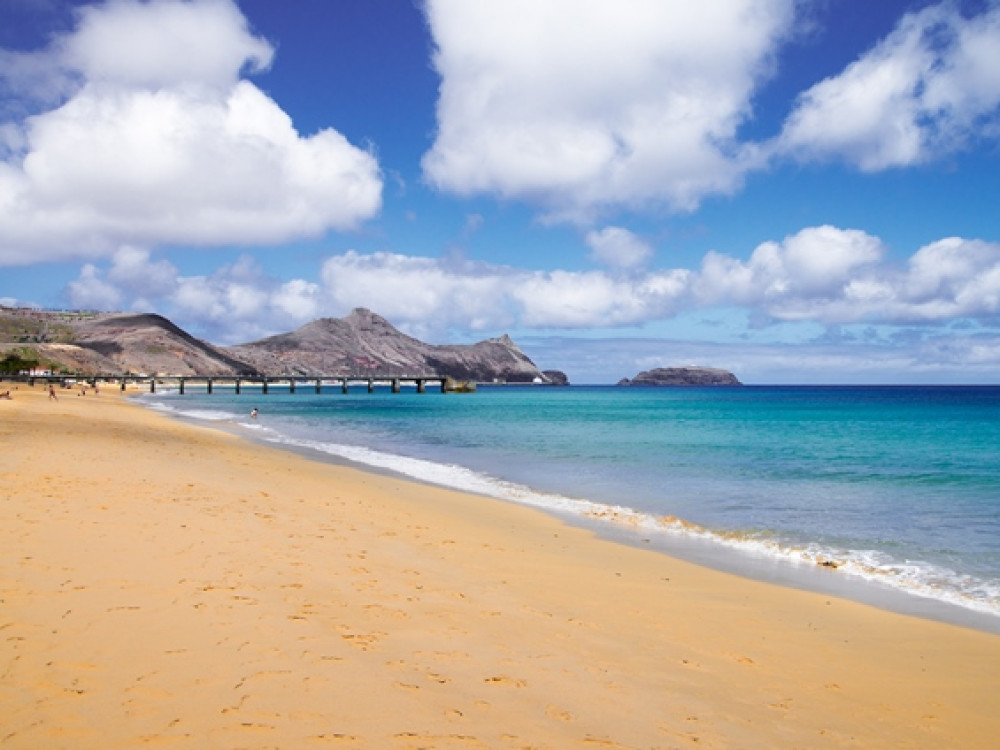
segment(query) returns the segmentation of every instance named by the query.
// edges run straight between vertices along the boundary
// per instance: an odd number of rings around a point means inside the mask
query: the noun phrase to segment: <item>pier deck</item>
[[[25,379],[32,384],[38,381],[63,385],[67,383],[108,383],[119,384],[123,391],[131,384],[148,385],[150,393],[155,393],[158,385],[175,386],[182,396],[190,385],[203,387],[205,392],[211,394],[216,386],[233,387],[238,395],[245,386],[259,386],[261,394],[268,394],[270,387],[286,387],[290,393],[295,393],[297,388],[312,388],[316,394],[322,393],[324,387],[333,387],[346,394],[351,387],[365,387],[369,393],[373,392],[378,384],[388,386],[393,393],[400,393],[404,385],[414,387],[417,393],[425,393],[428,385],[439,386],[443,393],[447,390],[448,377],[439,375],[344,375],[272,376],[250,375],[241,376],[169,375],[118,375],[106,374],[82,376],[32,376]]]

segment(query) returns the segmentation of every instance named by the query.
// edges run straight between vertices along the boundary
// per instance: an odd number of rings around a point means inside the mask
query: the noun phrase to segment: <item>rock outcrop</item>
[[[358,308],[342,319],[326,318],[313,321],[291,332],[228,348],[228,354],[267,374],[348,374],[362,376],[369,374],[409,376],[428,374],[446,375],[458,380],[468,380],[483,383],[553,383],[559,379],[542,372],[507,335],[468,345],[435,345],[424,343],[401,332],[380,316],[364,308]]]
[[[557,370],[544,370],[542,374],[553,385],[569,385],[569,381],[567,376],[564,372]]]
[[[733,373],[726,370],[714,368],[689,366],[688,367],[659,368],[641,372],[631,379],[624,378],[617,383],[621,386],[738,386],[742,384]]]

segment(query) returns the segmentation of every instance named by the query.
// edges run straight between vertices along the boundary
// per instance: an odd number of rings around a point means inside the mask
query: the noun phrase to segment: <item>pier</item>
[[[26,378],[33,386],[36,381],[48,383],[58,383],[61,387],[70,384],[86,384],[93,387],[99,384],[118,384],[123,392],[130,385],[148,385],[150,393],[155,393],[158,386],[176,387],[181,396],[192,386],[210,395],[216,387],[232,387],[238,395],[248,386],[265,395],[274,387],[286,389],[293,394],[299,389],[312,390],[316,395],[332,388],[346,395],[353,388],[363,388],[372,394],[378,386],[388,387],[392,393],[401,393],[404,387],[413,387],[417,393],[425,393],[428,386],[440,388],[441,392],[447,392],[448,377],[439,375],[336,375],[280,376],[245,375],[241,376],[169,375],[118,375],[106,374],[79,376],[33,376]]]

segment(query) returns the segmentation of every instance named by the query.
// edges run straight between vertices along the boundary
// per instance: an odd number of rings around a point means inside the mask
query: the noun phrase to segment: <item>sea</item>
[[[326,460],[349,462],[470,493],[533,506],[620,542],[638,545],[741,575],[850,598],[905,613],[1000,632],[1000,386],[744,386],[740,387],[486,386],[469,395],[404,389],[352,387],[346,395],[333,383],[316,395],[313,383],[300,382],[294,393],[273,383],[266,394],[244,382],[240,395],[215,383],[212,394],[189,382],[185,394],[163,389],[139,398],[148,407]]]

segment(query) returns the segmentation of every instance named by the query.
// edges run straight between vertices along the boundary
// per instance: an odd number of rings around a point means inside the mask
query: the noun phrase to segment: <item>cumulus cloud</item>
[[[880,259],[884,251],[879,240],[859,230],[843,230],[828,225],[805,229],[779,243],[771,241],[760,244],[745,261],[713,251],[705,255],[696,285],[696,292],[703,304],[735,304],[751,307],[760,307],[778,318],[814,318],[821,307],[827,310],[845,298],[846,290]]]
[[[750,99],[757,84],[769,75],[777,43],[789,30],[793,18],[794,0],[719,0],[698,5],[631,0],[615,3],[580,3],[573,0],[494,2],[487,0],[429,0],[425,8],[436,47],[434,63],[442,79],[437,109],[438,133],[422,164],[429,181],[440,189],[461,194],[486,193],[541,202],[554,218],[586,219],[605,208],[664,206],[677,210],[692,210],[706,194],[731,192],[739,185],[743,169],[736,157],[736,128],[750,116]]]
[[[921,320],[942,320],[967,317],[988,318],[1000,314],[1000,244],[952,237],[935,242],[922,248],[910,258],[898,294],[887,293],[883,296],[894,302],[897,316],[904,319]]]
[[[0,158],[0,264],[9,265],[108,255],[124,242],[140,244],[181,243],[199,245],[275,243],[355,226],[380,210],[382,180],[376,159],[330,128],[302,137],[281,107],[239,73],[268,66],[274,51],[265,40],[253,36],[233,0],[116,0],[81,10],[76,29],[16,69],[31,69],[36,80],[48,65],[53,91],[65,91],[72,81],[72,91],[60,105],[4,126]]]
[[[103,279],[97,267],[91,264],[85,264],[82,268],[78,278],[67,285],[65,294],[73,308],[80,309],[113,310],[119,308],[122,300],[122,294],[116,285],[110,283]]]
[[[752,118],[751,99],[773,70],[775,55],[795,24],[795,0],[721,0],[697,6],[630,0],[615,4],[520,0],[499,4],[484,0],[428,0],[425,9],[435,46],[434,64],[441,77],[435,142],[422,161],[425,175],[436,188],[461,195],[490,194],[540,205],[547,219],[588,223],[614,210],[694,210],[705,196],[736,192],[747,172],[789,158],[805,161],[841,159],[865,171],[914,165],[960,149],[975,139],[1000,134],[1000,69],[995,62],[1000,46],[1000,5],[991,1],[977,14],[963,15],[956,3],[945,2],[905,15],[890,34],[839,74],[817,83],[799,96],[779,135],[768,143],[740,142],[737,129]]]
[[[953,3],[943,3],[905,16],[888,37],[838,75],[824,80],[802,94],[772,150],[804,161],[839,158],[866,171],[913,165],[959,149],[989,125],[997,127],[1000,102],[1000,68],[997,64],[997,51],[1000,47],[1000,6],[993,3],[977,16],[964,17]]]
[[[63,295],[72,307],[82,309],[159,311],[182,326],[217,343],[236,343],[298,326],[321,315],[325,298],[318,284],[302,280],[282,281],[266,276],[252,258],[244,256],[234,263],[222,266],[209,275],[185,276],[167,260],[156,260],[148,249],[125,245],[115,252],[107,265],[85,263],[78,277],[67,285]]]
[[[532,271],[494,265],[450,262],[385,253],[362,255],[352,251],[326,260],[322,273],[324,285],[339,307],[368,306],[414,330],[424,330],[431,320],[440,329],[478,330],[522,326],[545,328],[570,328],[635,324],[669,313],[685,290],[687,271],[670,271],[650,274],[638,279],[619,279],[602,272]]]
[[[642,266],[653,256],[653,249],[644,241],[629,230],[619,227],[607,227],[601,230],[593,230],[587,233],[585,240],[586,244],[591,248],[591,257],[596,261],[608,266],[625,270],[637,268]]]
[[[807,320],[828,324],[871,322],[894,324],[937,323],[963,318],[989,320],[1000,314],[1000,244],[960,238],[946,238],[918,249],[901,268],[883,261],[886,251],[879,239],[860,231],[825,226],[805,229],[782,241],[761,243],[746,262],[717,252],[707,253],[692,288],[700,305],[738,305],[780,321]]]
[[[199,2],[164,1],[139,3],[128,0],[113,0],[102,6],[85,6],[80,9],[77,31],[59,41],[65,64],[90,82],[110,82],[151,90],[187,85],[193,82],[225,91],[236,82],[242,69],[260,70],[270,65],[274,51],[268,42],[252,35],[246,21],[235,4],[227,0],[203,0]]]
[[[293,328],[318,317],[343,315],[356,306],[373,309],[407,332],[424,340],[440,341],[508,330],[593,330],[650,326],[704,310],[738,311],[741,321],[753,320],[756,328],[797,325],[832,327],[857,326],[941,326],[959,321],[993,328],[1000,319],[1000,243],[949,237],[919,248],[904,264],[889,260],[882,241],[862,231],[824,226],[807,228],[782,240],[760,243],[745,261],[715,250],[706,254],[697,270],[680,268],[647,270],[540,271],[469,261],[458,257],[430,258],[383,252],[364,254],[352,250],[325,258],[317,281],[270,278],[247,256],[208,275],[187,276],[143,248],[121,247],[107,266],[87,264],[65,292],[74,307],[109,309],[156,309],[197,334],[221,343],[235,343]]]

